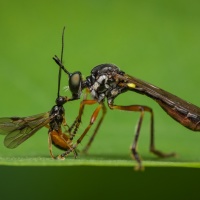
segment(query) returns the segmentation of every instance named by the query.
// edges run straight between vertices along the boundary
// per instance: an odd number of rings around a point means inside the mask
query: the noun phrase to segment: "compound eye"
[[[71,84],[75,87],[79,86],[80,82],[80,74],[76,73],[78,74],[73,74],[70,79]]]
[[[77,95],[80,91],[79,92],[81,83],[82,77],[81,79],[81,74],[80,72],[76,72],[72,74],[71,75],[69,81],[69,86],[70,90],[72,93],[73,94]]]

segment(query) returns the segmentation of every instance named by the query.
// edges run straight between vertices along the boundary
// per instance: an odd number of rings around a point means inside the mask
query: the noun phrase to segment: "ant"
[[[56,100],[56,105],[53,106],[49,112],[47,112],[31,116],[25,117],[8,117],[0,118],[0,134],[5,135],[4,144],[7,148],[11,148],[11,149],[15,148],[25,141],[33,135],[43,127],[48,127],[48,137],[49,149],[51,157],[55,159],[56,158],[53,154],[52,149],[52,144],[58,148],[65,151],[69,150],[74,152],[76,158],[77,154],[72,145],[72,141],[68,135],[63,132],[62,128],[67,126],[65,118],[65,110],[63,105],[67,102],[72,100],[66,97],[60,96],[61,69],[60,67],[58,77],[58,92]],[[64,41],[64,33],[65,27],[63,28],[62,39],[61,62],[62,62],[64,44],[63,39]],[[60,159],[60,156],[56,157]]]

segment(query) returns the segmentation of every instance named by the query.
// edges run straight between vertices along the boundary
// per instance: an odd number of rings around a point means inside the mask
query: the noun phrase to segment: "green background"
[[[153,0],[147,1],[115,0],[107,0],[97,1],[93,0],[55,1],[18,1],[0,2],[0,83],[1,87],[0,116],[27,116],[49,111],[54,104],[57,92],[57,77],[58,69],[52,58],[55,54],[60,55],[61,45],[61,34],[63,26],[66,26],[65,39],[64,62],[69,71],[80,70],[85,77],[89,75],[92,68],[101,63],[114,63],[127,73],[160,87],[199,106],[200,95],[198,91],[199,87],[200,45],[200,3],[196,1],[165,1]],[[4,199],[24,198],[29,197],[34,199],[45,194],[49,199],[62,198],[90,198],[94,199],[123,197],[136,198],[150,197],[166,199],[178,198],[181,194],[186,198],[197,197],[197,193],[199,170],[191,167],[199,166],[200,158],[200,134],[189,131],[167,116],[155,102],[144,96],[133,93],[127,93],[116,98],[116,103],[123,105],[136,104],[147,105],[153,108],[155,115],[155,124],[156,144],[157,148],[167,152],[176,152],[178,157],[162,160],[149,153],[149,116],[147,112],[142,128],[138,149],[147,167],[144,173],[137,173],[132,170],[134,163],[131,159],[129,148],[133,138],[134,128],[140,114],[108,110],[104,123],[88,155],[80,155],[76,161],[71,157],[63,162],[52,161],[49,157],[47,138],[47,129],[43,129],[15,150],[6,149],[3,145],[3,137],[0,138],[0,175],[0,185]],[[67,121],[71,125],[78,112],[80,101],[65,104]],[[91,106],[86,109],[79,135],[87,125],[91,114],[96,106]],[[79,148],[81,150],[93,131],[90,131]],[[67,77],[63,74],[62,87],[67,86]],[[62,91],[63,95],[71,96],[69,92]],[[175,164],[180,167],[172,168]],[[61,153],[56,149],[54,153]],[[182,168],[186,165],[190,168]],[[169,167],[159,167],[160,165]]]

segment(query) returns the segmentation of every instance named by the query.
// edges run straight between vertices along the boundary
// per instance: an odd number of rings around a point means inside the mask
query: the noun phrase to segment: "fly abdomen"
[[[186,127],[187,128],[194,131],[200,131],[200,116],[196,113],[192,113],[190,112],[185,108],[181,106],[174,104],[176,105],[171,105],[166,103],[166,102],[160,100],[156,100],[156,101],[163,109],[163,110],[175,120]]]

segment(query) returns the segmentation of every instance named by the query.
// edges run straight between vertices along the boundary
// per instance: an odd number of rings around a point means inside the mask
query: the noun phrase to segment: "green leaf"
[[[0,117],[23,116],[28,116],[49,111],[55,103],[57,92],[57,82],[58,68],[52,59],[53,55],[60,55],[62,26],[66,25],[67,29],[65,35],[64,63],[70,72],[81,71],[84,78],[88,76],[93,67],[102,63],[114,63],[122,70],[131,75],[160,87],[188,101],[200,106],[199,78],[200,70],[200,61],[199,57],[200,47],[200,28],[199,23],[200,19],[199,4],[194,2],[189,4],[185,1],[155,1],[148,3],[137,1],[108,1],[104,0],[98,2],[89,0],[83,1],[79,0],[48,4],[41,2],[26,2],[18,1],[14,2],[6,1],[2,6],[0,15],[2,20],[0,35],[1,40],[0,51],[0,84],[1,88]],[[98,166],[122,166],[133,167],[137,163],[130,157],[130,149],[134,136],[134,130],[139,118],[139,113],[108,110],[104,122],[95,139],[87,156],[80,154],[76,160],[71,155],[63,161],[50,159],[47,141],[47,129],[42,130],[14,150],[6,149],[3,145],[3,136],[0,136],[0,164],[15,166],[62,166],[75,165]],[[177,157],[173,158],[161,159],[149,153],[149,134],[150,118],[148,113],[145,115],[138,143],[138,151],[143,161],[143,166],[168,167],[200,167],[200,133],[195,133],[185,128],[173,120],[151,99],[139,94],[129,92],[119,96],[114,104],[125,105],[146,105],[154,109],[155,121],[155,132],[156,148],[164,152],[177,152]],[[65,105],[67,122],[70,126],[78,113],[80,101],[69,102]],[[90,117],[96,106],[87,106],[84,113],[82,123],[75,140],[79,137],[89,123]],[[81,151],[91,136],[94,128],[91,129],[77,149]],[[62,75],[62,88],[68,84],[67,76]],[[62,90],[62,94],[69,97],[71,94]],[[63,152],[54,149],[55,156]]]

